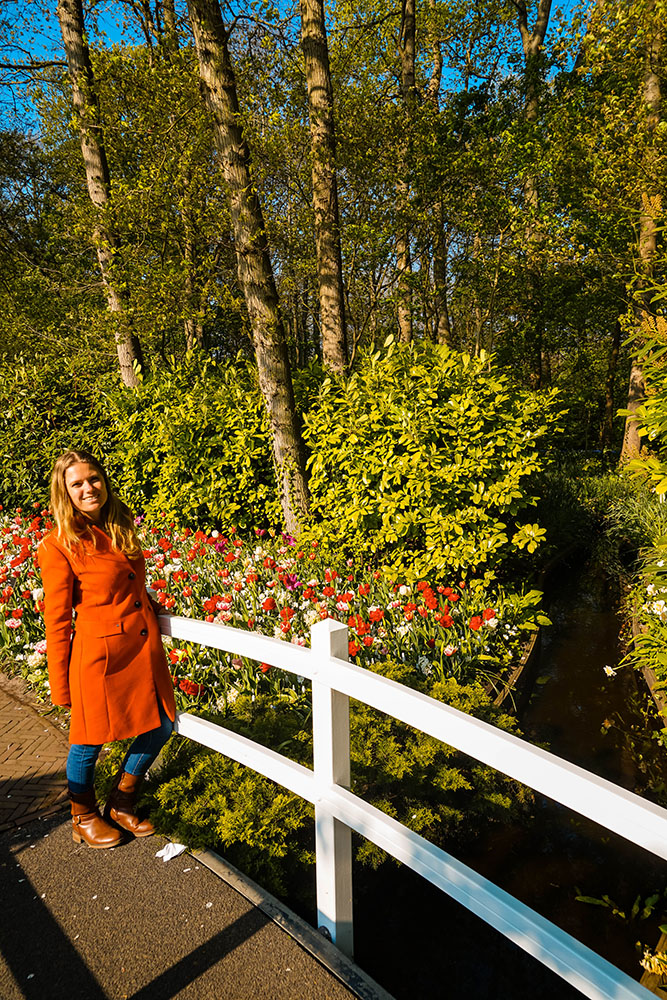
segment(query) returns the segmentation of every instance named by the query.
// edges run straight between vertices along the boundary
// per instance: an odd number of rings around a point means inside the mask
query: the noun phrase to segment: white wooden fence
[[[349,696],[405,723],[518,780],[658,856],[667,859],[667,811],[614,784],[510,734],[379,675],[349,663],[347,626],[329,619],[313,625],[310,649],[260,635],[198,620],[167,616],[160,618],[162,634],[242,655],[312,680],[314,766],[312,771],[257,743],[189,713],[178,713],[177,732],[248,766],[314,804],[316,832],[316,879],[319,928],[345,953],[353,955],[351,830],[363,835],[447,893],[592,1000],[647,1000],[652,995],[634,980],[519,901],[442,850],[350,792]]]

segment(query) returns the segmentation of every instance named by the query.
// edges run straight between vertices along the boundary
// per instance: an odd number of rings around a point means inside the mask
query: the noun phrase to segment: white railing
[[[667,859],[667,811],[612,783],[512,735],[395,682],[348,662],[347,626],[329,619],[312,626],[310,649],[253,633],[192,619],[162,617],[162,634],[246,656],[312,680],[314,766],[312,771],[255,742],[186,712],[177,716],[177,732],[242,763],[314,804],[316,835],[316,879],[319,928],[345,953],[353,955],[351,830],[359,833],[433,883],[593,1000],[640,1000],[651,995],[637,982],[528,907],[439,848],[350,792],[349,696],[383,712],[512,777],[660,857]]]

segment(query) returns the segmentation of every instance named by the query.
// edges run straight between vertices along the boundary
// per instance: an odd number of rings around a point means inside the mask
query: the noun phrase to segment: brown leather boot
[[[122,834],[102,819],[96,803],[94,789],[81,793],[70,792],[72,820],[72,836],[75,843],[79,843],[83,840],[89,847],[98,849],[115,847],[122,842]]]
[[[142,778],[121,770],[117,774],[104,810],[104,819],[112,821],[118,826],[138,837],[151,836],[155,831],[153,825],[148,819],[141,820],[136,814],[135,804]]]

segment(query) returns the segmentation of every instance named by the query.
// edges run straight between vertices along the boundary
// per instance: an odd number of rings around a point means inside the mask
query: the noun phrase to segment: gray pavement
[[[72,841],[69,816],[63,817],[61,795],[63,735],[51,728],[33,704],[3,698],[0,741],[5,751],[0,764],[0,782],[6,781],[5,829],[0,832],[0,1000],[289,1000],[347,1000],[355,996],[370,1000],[391,1000],[387,994],[298,917],[214,855],[183,854],[165,863],[154,855],[168,842],[161,836],[132,840],[112,850],[94,850]],[[10,802],[20,800],[21,809],[10,809]],[[40,741],[48,738],[49,754]]]
[[[0,995],[3,1000],[154,1000],[161,998],[247,1000],[258,998],[294,1000],[307,997],[347,1000],[354,995],[268,917],[187,853],[166,863],[154,856],[165,841],[161,836],[136,840],[112,850],[98,851],[73,843],[68,822],[54,816],[0,836],[0,897],[3,901],[3,917],[0,927]]]

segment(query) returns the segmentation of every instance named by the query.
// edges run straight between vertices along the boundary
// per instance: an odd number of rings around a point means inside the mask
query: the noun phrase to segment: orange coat
[[[175,718],[174,694],[156,616],[145,588],[145,564],[143,556],[132,559],[112,548],[110,539],[101,529],[94,527],[97,547],[85,540],[81,552],[70,552],[53,532],[44,538],[37,552],[43,580],[48,665],[52,702],[57,705],[71,705],[70,743],[99,744],[138,735],[160,725],[158,698],[171,720]],[[77,619],[72,627],[73,610]]]

